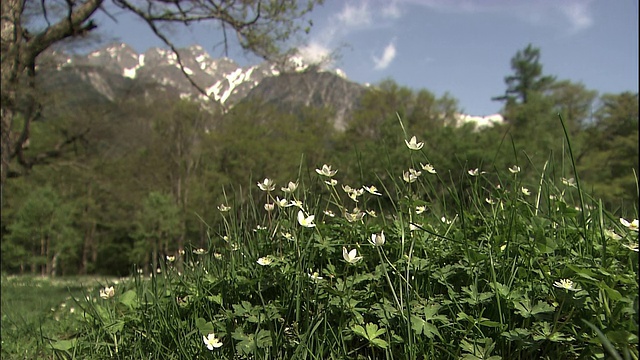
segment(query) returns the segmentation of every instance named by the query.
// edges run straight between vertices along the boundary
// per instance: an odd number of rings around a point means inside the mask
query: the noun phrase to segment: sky
[[[439,97],[447,93],[457,99],[464,113],[480,116],[498,113],[503,104],[490,99],[505,93],[504,78],[512,73],[510,59],[529,44],[540,49],[544,75],[554,75],[560,80],[572,80],[600,93],[638,92],[638,0],[327,0],[309,15],[314,24],[309,34],[296,39],[301,54],[309,61],[330,59],[326,66],[342,69],[350,80],[360,83],[376,84],[387,78],[414,90],[427,89]],[[152,47],[165,47],[142,22],[122,12],[112,11],[117,23],[100,14],[97,22],[104,39],[125,42],[141,53]],[[215,58],[225,55],[220,45],[220,30],[211,24],[187,29],[177,27],[172,38],[179,47],[199,44]],[[254,64],[257,59],[233,47],[227,55],[242,65]]]

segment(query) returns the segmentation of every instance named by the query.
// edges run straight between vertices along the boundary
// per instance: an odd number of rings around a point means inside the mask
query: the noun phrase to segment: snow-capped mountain
[[[142,82],[155,83],[174,89],[183,98],[205,101],[213,100],[228,108],[244,97],[265,78],[277,76],[284,72],[300,72],[308,69],[309,65],[303,63],[300,57],[291,57],[284,66],[266,62],[256,65],[242,67],[232,60],[227,58],[214,59],[199,45],[178,49],[177,54],[168,49],[152,48],[141,54],[136,53],[134,49],[125,44],[113,44],[94,51],[85,56],[57,56],[58,68],[77,66],[100,67],[127,78]],[[338,70],[334,75],[345,78],[342,72]],[[193,86],[185,74],[189,76],[199,89]]]
[[[299,57],[291,57],[279,64],[265,62],[255,65],[241,66],[229,58],[213,58],[199,45],[178,49],[177,54],[168,49],[152,48],[141,54],[126,44],[114,43],[84,55],[73,55],[52,51],[38,65],[49,80],[49,86],[54,92],[60,83],[75,84],[84,83],[88,93],[97,93],[111,102],[118,96],[129,93],[149,95],[149,85],[176,96],[201,102],[206,107],[220,105],[227,110],[242,100],[267,102],[283,108],[291,109],[300,106],[328,107],[333,109],[335,116],[334,122],[337,129],[344,129],[351,113],[358,106],[360,97],[369,86],[349,81],[345,73],[339,69],[329,71],[306,63]],[[475,122],[477,127],[490,126],[503,120],[499,113],[488,118],[459,114],[456,123]]]

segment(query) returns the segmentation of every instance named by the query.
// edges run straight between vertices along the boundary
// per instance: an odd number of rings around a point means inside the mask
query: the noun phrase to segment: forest
[[[369,88],[342,132],[333,128],[331,108],[299,108],[292,111],[255,102],[238,104],[225,113],[212,112],[195,103],[161,94],[152,98],[123,93],[110,103],[96,103],[89,99],[71,99],[62,91],[35,94],[44,109],[42,118],[31,126],[30,143],[23,151],[30,156],[48,152],[70,133],[83,134],[62,152],[5,181],[2,199],[2,271],[9,274],[24,273],[58,276],[79,274],[128,275],[138,266],[148,273],[157,267],[157,260],[190,248],[213,247],[222,235],[222,219],[218,216],[220,205],[233,207],[231,211],[244,212],[262,196],[255,185],[267,177],[283,187],[289,181],[305,183],[311,191],[323,189],[309,170],[329,163],[339,170],[344,184],[373,184],[379,189],[393,189],[394,174],[402,173],[405,134],[415,135],[425,143],[423,151],[447,186],[466,192],[464,178],[468,169],[506,169],[517,163],[521,169],[522,183],[535,188],[543,169],[559,181],[576,181],[602,205],[617,216],[633,218],[637,214],[638,128],[638,93],[601,94],[578,83],[544,74],[539,48],[529,45],[511,58],[512,73],[505,76],[505,92],[493,99],[502,103],[505,123],[478,129],[473,124],[455,125],[455,115],[461,111],[458,101],[448,94],[438,97],[427,89],[409,89],[389,79]],[[456,213],[457,202],[429,203],[430,197],[447,197],[448,189],[443,185],[423,197],[432,213]],[[393,206],[386,195],[379,200],[382,209]]]

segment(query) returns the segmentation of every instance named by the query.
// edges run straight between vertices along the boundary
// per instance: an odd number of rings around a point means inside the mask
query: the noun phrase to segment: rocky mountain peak
[[[368,86],[349,81],[345,73],[340,70],[327,70],[317,65],[306,63],[301,56],[292,56],[279,63],[266,62],[243,66],[228,58],[212,58],[202,46],[194,45],[176,50],[177,54],[170,49],[150,48],[140,55],[129,45],[122,43],[113,43],[84,55],[71,55],[53,51],[48,57],[46,69],[60,72],[64,70],[74,72],[73,78],[87,83],[88,87],[111,101],[124,90],[113,86],[136,86],[143,90],[149,85],[159,86],[165,92],[181,98],[200,102],[207,108],[214,102],[228,109],[244,99],[270,103],[289,111],[301,106],[309,106],[331,108],[335,115],[334,123],[337,129],[344,129],[353,110],[358,106],[359,100]],[[502,120],[498,114],[487,119],[460,114],[459,122],[473,122],[489,126]],[[185,74],[201,89],[194,87]]]

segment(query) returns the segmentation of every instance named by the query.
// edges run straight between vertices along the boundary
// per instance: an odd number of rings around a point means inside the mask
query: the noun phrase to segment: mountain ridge
[[[260,101],[275,105],[281,109],[290,112],[298,106],[328,107],[334,111],[334,127],[340,131],[346,128],[350,114],[358,107],[360,98],[369,86],[350,81],[341,69],[329,70],[313,64],[306,64],[300,56],[289,57],[283,63],[263,62],[255,65],[241,66],[228,57],[214,58],[199,44],[177,49],[177,54],[170,50],[159,48],[150,48],[141,54],[125,43],[112,43],[83,55],[52,51],[49,55],[50,63],[46,70],[59,72],[63,70],[76,72],[79,79],[87,83],[106,98],[112,100],[119,89],[109,84],[127,84],[129,80],[137,83],[158,85],[178,97],[199,102],[206,107],[220,105],[224,109],[229,109],[242,101]],[[457,124],[474,122],[477,127],[490,126],[503,121],[502,116],[498,114],[482,117],[458,113]],[[107,72],[120,79],[109,79]]]

